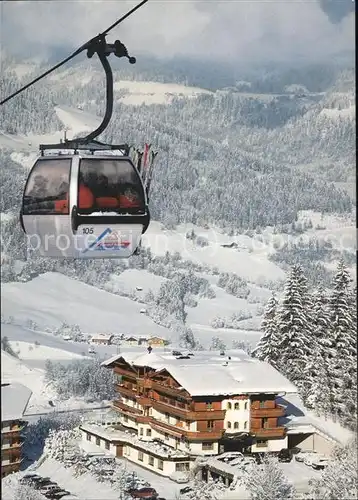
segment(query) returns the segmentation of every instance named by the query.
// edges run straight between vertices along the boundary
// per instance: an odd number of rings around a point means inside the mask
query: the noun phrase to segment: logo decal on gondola
[[[131,242],[127,239],[123,239],[117,232],[107,228],[101,235],[97,237],[95,241],[90,244],[86,249],[84,249],[82,253],[86,253],[88,251],[106,251],[110,250],[114,251],[123,249],[129,247]]]

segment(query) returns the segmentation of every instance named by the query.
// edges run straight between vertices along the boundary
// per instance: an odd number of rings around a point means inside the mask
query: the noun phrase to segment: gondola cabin
[[[44,257],[65,258],[129,258],[140,245],[141,237],[148,227],[150,219],[146,194],[140,174],[129,156],[86,154],[65,154],[59,155],[57,151],[56,155],[45,155],[38,158],[30,173],[25,188],[20,219],[22,227],[27,236],[28,250]]]

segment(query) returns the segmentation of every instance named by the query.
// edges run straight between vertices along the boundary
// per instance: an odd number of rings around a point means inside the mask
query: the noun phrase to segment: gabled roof
[[[17,383],[2,383],[1,388],[1,421],[17,420],[21,419],[23,416],[31,396],[32,392],[29,388],[21,384]]]
[[[250,357],[244,351],[238,350],[226,351],[226,356],[220,356],[216,351],[195,351],[194,355],[188,359],[179,359],[168,353],[146,353],[142,351],[133,352],[124,352],[101,364],[105,366],[109,366],[121,358],[133,366],[145,366],[159,371],[165,368],[177,382],[192,396],[227,395],[232,395],[262,393],[274,394],[291,393],[297,393],[296,387],[278,371],[269,364]]]

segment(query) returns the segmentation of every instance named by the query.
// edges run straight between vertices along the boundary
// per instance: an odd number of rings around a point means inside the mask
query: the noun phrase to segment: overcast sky
[[[291,62],[329,59],[340,51],[354,50],[354,3],[350,0],[173,0],[150,0],[147,4],[113,31],[108,40],[121,39],[133,55],[146,51],[159,57],[170,57],[174,55],[184,55],[230,59],[235,63],[286,60]],[[32,43],[40,44],[44,52],[59,47],[67,48],[71,51],[107,27],[138,2],[122,0],[68,0],[28,1],[6,1],[0,3],[1,21],[0,27],[2,48],[19,51],[21,46],[30,47]]]

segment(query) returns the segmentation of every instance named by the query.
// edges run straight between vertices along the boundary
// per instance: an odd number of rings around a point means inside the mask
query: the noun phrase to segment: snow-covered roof
[[[311,431],[320,434],[326,438],[342,445],[345,445],[349,440],[353,439],[354,433],[348,429],[342,427],[339,422],[335,422],[331,419],[316,415],[311,411],[306,409],[300,397],[296,394],[291,394],[277,400],[278,402],[286,407],[286,415],[282,423],[287,429],[289,433],[294,432],[304,433],[306,429],[311,429]]]
[[[25,411],[30,398],[33,392],[27,387],[21,384],[17,383],[3,383],[1,386],[1,420],[5,421],[21,419]]]
[[[193,396],[218,395],[229,395],[255,393],[270,393],[274,394],[287,393],[297,393],[296,387],[274,368],[269,364],[252,358],[241,350],[228,350],[223,357],[216,351],[195,351],[193,356],[188,357],[188,359],[179,359],[170,353],[156,353],[154,349],[151,353],[143,353],[143,351],[125,352],[115,356],[102,363],[103,366],[109,366],[116,361],[122,358],[128,363],[134,366],[146,366],[157,370],[166,369],[180,385],[184,388]]]
[[[115,335],[111,334],[107,334],[99,333],[100,334],[96,334],[92,335],[92,339],[101,340],[105,340],[110,341],[113,337]]]

